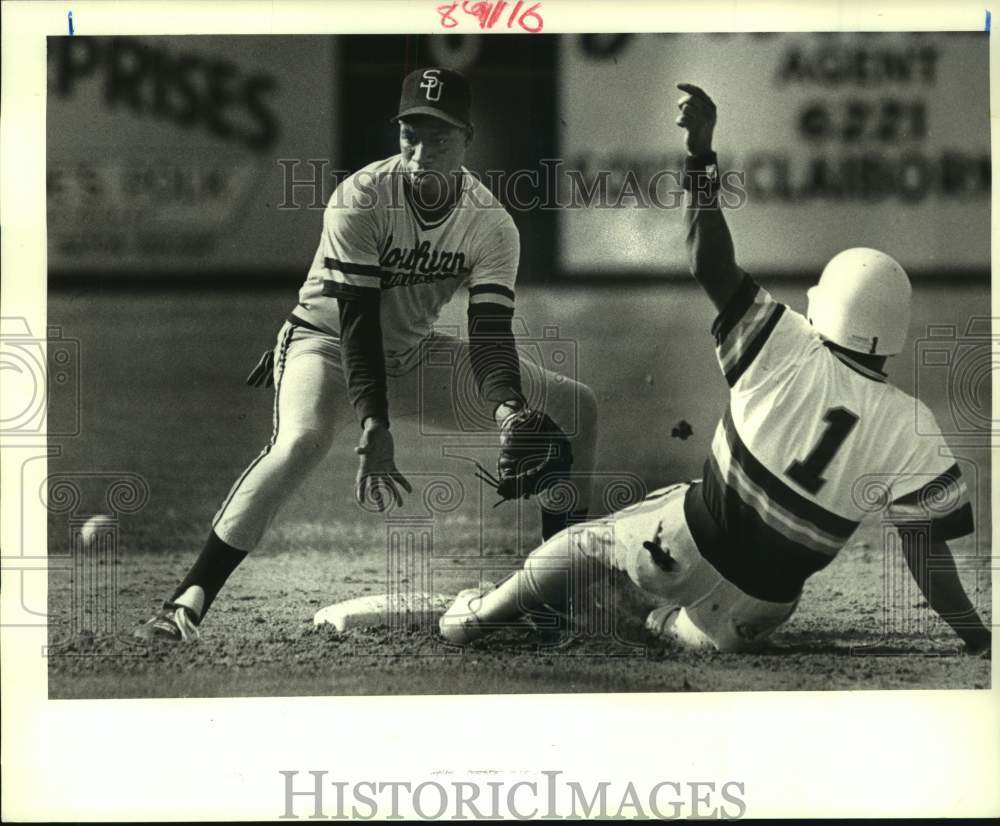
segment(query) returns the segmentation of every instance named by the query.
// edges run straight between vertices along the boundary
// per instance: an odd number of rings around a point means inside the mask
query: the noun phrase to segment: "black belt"
[[[293,310],[287,318],[287,321],[294,326],[299,326],[326,335],[335,335],[297,316]]]

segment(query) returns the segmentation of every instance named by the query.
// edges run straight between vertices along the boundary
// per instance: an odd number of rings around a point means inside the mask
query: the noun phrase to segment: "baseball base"
[[[386,628],[398,630],[408,630],[413,628],[437,630],[439,620],[453,600],[453,596],[423,592],[401,594],[379,594],[360,597],[333,604],[318,611],[314,617],[314,626],[331,625],[339,632],[363,628]]]

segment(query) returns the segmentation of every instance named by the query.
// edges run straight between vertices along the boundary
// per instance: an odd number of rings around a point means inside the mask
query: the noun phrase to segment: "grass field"
[[[623,617],[615,635],[548,637],[513,631],[462,652],[446,649],[429,632],[380,630],[339,635],[311,627],[314,611],[338,600],[387,590],[387,532],[407,527],[359,510],[351,498],[355,432],[346,432],[215,603],[197,646],[137,648],[126,636],[174,586],[203,542],[213,513],[237,475],[264,444],[270,432],[271,394],[243,386],[243,377],[272,338],[294,300],[294,289],[187,292],[98,291],[84,286],[50,292],[49,323],[80,342],[80,435],[50,440],[62,452],[49,462],[49,474],[74,473],[84,496],[74,513],[49,516],[50,554],[65,554],[73,519],[105,511],[104,490],[115,473],[138,474],[149,485],[149,500],[140,511],[119,519],[117,561],[89,572],[107,603],[80,607],[80,578],[58,571],[49,577],[51,697],[211,696],[518,692],[930,688],[989,687],[989,662],[957,655],[958,641],[928,610],[904,576],[900,559],[883,553],[878,525],[864,527],[832,565],[809,581],[799,611],[775,638],[773,650],[757,655],[696,655],[651,642]],[[649,488],[698,475],[726,395],[707,331],[712,315],[708,302],[688,283],[519,292],[519,311],[533,337],[554,323],[575,357],[575,374],[595,389],[600,405],[599,472],[637,474]],[[423,517],[433,537],[433,589],[448,593],[515,568],[539,536],[537,517],[530,507],[521,518],[512,505],[494,510],[471,494],[448,513],[431,513],[429,528],[421,496],[433,474],[451,474],[473,491],[468,464],[442,455],[449,436],[421,436],[413,422],[396,422],[397,462],[419,485],[398,519]],[[990,455],[974,432],[961,449],[963,471],[975,472],[977,535],[954,544],[969,592],[989,616]],[[987,286],[918,286],[912,335],[923,336],[929,324],[956,324],[960,331],[990,304]],[[916,388],[943,422],[951,420],[951,395],[943,370],[915,374],[912,350],[892,367],[893,380],[906,391]],[[108,612],[119,634],[89,634],[87,610]],[[65,417],[76,402],[70,389],[54,388],[51,414]],[[778,298],[804,309],[802,284],[771,285]],[[671,427],[683,419],[693,426],[691,439],[670,438]],[[441,322],[462,325],[465,310],[457,301]]]

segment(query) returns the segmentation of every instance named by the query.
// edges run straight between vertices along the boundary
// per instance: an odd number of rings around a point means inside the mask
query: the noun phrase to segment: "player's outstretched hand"
[[[687,83],[679,83],[676,87],[685,93],[678,101],[677,105],[681,113],[676,120],[677,125],[686,130],[685,145],[688,153],[693,156],[702,155],[712,151],[712,139],[717,116],[716,105],[700,87]]]
[[[402,498],[397,485],[402,487],[408,493],[412,493],[412,487],[408,481],[400,472],[394,463],[394,445],[392,436],[386,424],[370,419],[366,419],[360,442],[355,451],[360,458],[355,484],[355,496],[360,505],[370,501],[380,512],[385,510],[390,506],[384,495],[388,491],[397,506],[402,506]]]

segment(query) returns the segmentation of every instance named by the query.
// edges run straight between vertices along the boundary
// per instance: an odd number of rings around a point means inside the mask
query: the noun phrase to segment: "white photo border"
[[[980,816],[1000,813],[1000,718],[995,671],[990,691],[885,691],[670,694],[369,697],[165,700],[48,700],[44,629],[2,628],[3,814],[4,820],[274,819],[284,811],[282,770],[326,770],[349,781],[368,777],[418,782],[442,775],[481,772],[515,780],[557,769],[579,782],[738,781],[744,783],[747,816]],[[352,3],[326,2],[4,2],[3,12],[2,91],[2,314],[26,317],[32,329],[46,329],[45,172],[46,36],[66,33],[70,10],[77,34],[438,32],[440,0],[370,0]],[[888,30],[983,30],[986,6],[969,2],[689,3],[543,0],[546,33],[593,31]],[[17,543],[12,512],[19,504],[17,450],[0,451],[2,478],[0,542],[6,555]],[[26,525],[25,544],[45,548],[45,513],[38,502]],[[20,598],[9,579],[1,599]]]

